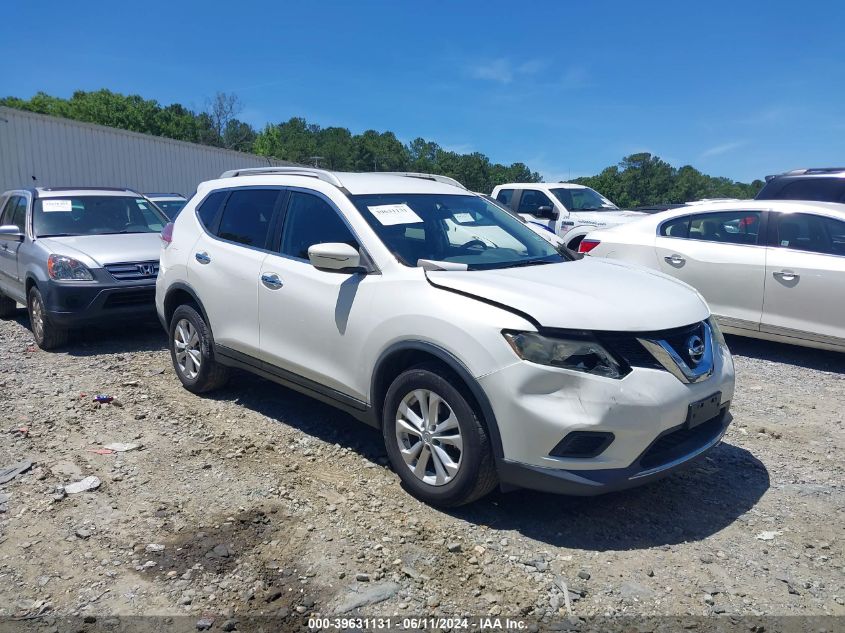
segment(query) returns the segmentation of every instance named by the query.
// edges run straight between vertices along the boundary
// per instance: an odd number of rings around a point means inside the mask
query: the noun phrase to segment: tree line
[[[443,174],[454,178],[472,190],[487,193],[498,184],[509,182],[540,182],[542,176],[520,161],[507,165],[493,162],[481,152],[461,153],[445,149],[435,142],[419,138],[403,144],[393,132],[369,130],[356,135],[344,127],[323,127],[298,116],[279,123],[270,123],[260,130],[237,118],[243,108],[236,94],[217,93],[202,111],[195,111],[180,104],[163,105],[137,95],[125,95],[104,89],[92,92],[76,91],[68,100],[39,92],[30,99],[12,97],[0,98],[0,105],[148,134],[245,152],[342,171],[408,171]],[[680,202],[717,197],[752,197],[764,183],[758,181],[748,184],[703,174],[689,165],[676,168],[647,152],[625,157],[618,165],[608,167],[595,176],[578,178],[571,181],[592,187],[623,207]]]
[[[597,175],[575,179],[571,181],[588,186],[598,191],[621,207],[626,208],[673,203],[681,203],[708,198],[753,198],[765,183],[757,179],[750,183],[742,183],[725,178],[706,175],[689,165],[676,168],[656,156],[645,152],[625,156],[619,164],[605,168]]]

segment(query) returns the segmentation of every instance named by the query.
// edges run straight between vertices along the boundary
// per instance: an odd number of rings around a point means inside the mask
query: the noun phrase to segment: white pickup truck
[[[567,248],[574,252],[578,250],[579,243],[587,233],[600,227],[605,228],[634,221],[646,215],[639,212],[622,210],[606,198],[591,188],[571,183],[511,183],[496,186],[491,195],[500,203],[507,206],[531,223],[538,224],[552,231],[565,240]]]

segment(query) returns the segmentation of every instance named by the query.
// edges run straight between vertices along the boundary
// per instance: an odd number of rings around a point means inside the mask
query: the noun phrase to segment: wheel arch
[[[164,308],[165,328],[168,328],[173,314],[180,305],[194,305],[199,311],[209,330],[211,329],[211,325],[209,321],[204,307],[193,288],[187,284],[182,282],[178,282],[171,285],[167,290],[164,301]]]
[[[466,388],[473,400],[485,426],[489,432],[495,458],[498,463],[503,457],[503,450],[497,421],[490,402],[482,388],[462,361],[450,352],[435,344],[425,341],[409,340],[395,343],[384,350],[377,360],[371,379],[370,396],[374,419],[380,428],[382,423],[384,398],[390,385],[395,377],[404,370],[419,364],[432,361],[440,363],[456,375]]]

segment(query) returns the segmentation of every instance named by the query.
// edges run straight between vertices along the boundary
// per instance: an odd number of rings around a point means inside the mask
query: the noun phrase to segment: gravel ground
[[[247,374],[236,374],[227,388],[206,398],[183,391],[171,369],[163,335],[154,324],[131,334],[87,331],[59,354],[35,348],[23,310],[16,319],[0,322],[0,467],[31,459],[33,466],[0,487],[0,616],[184,614],[231,630],[238,618],[259,614],[296,618],[303,614],[514,615],[546,622],[567,615],[567,598],[573,615],[845,615],[844,498],[845,356],[732,337],[738,376],[733,423],[724,443],[690,470],[634,491],[584,499],[525,492],[495,494],[471,506],[447,512],[425,506],[406,494],[387,464],[379,434],[327,406]],[[92,476],[101,482],[95,490],[64,495],[59,487]],[[133,450],[108,454],[93,452],[115,442],[141,445]],[[113,404],[93,404],[95,394],[113,395]]]

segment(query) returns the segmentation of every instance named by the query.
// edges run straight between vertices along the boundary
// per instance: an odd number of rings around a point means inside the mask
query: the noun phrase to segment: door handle
[[[773,272],[773,276],[782,280],[783,281],[793,281],[799,279],[801,275],[790,270],[783,270],[779,271]]]
[[[684,264],[686,259],[677,254],[672,254],[674,255],[664,257],[664,260],[671,265],[676,266],[680,266]]]
[[[282,287],[283,283],[279,277],[274,273],[266,273],[261,275],[261,280],[263,284],[267,287],[271,289],[278,289]]]
[[[206,264],[210,263],[211,259],[209,255],[205,252],[199,252],[195,254],[195,258],[199,263]]]

